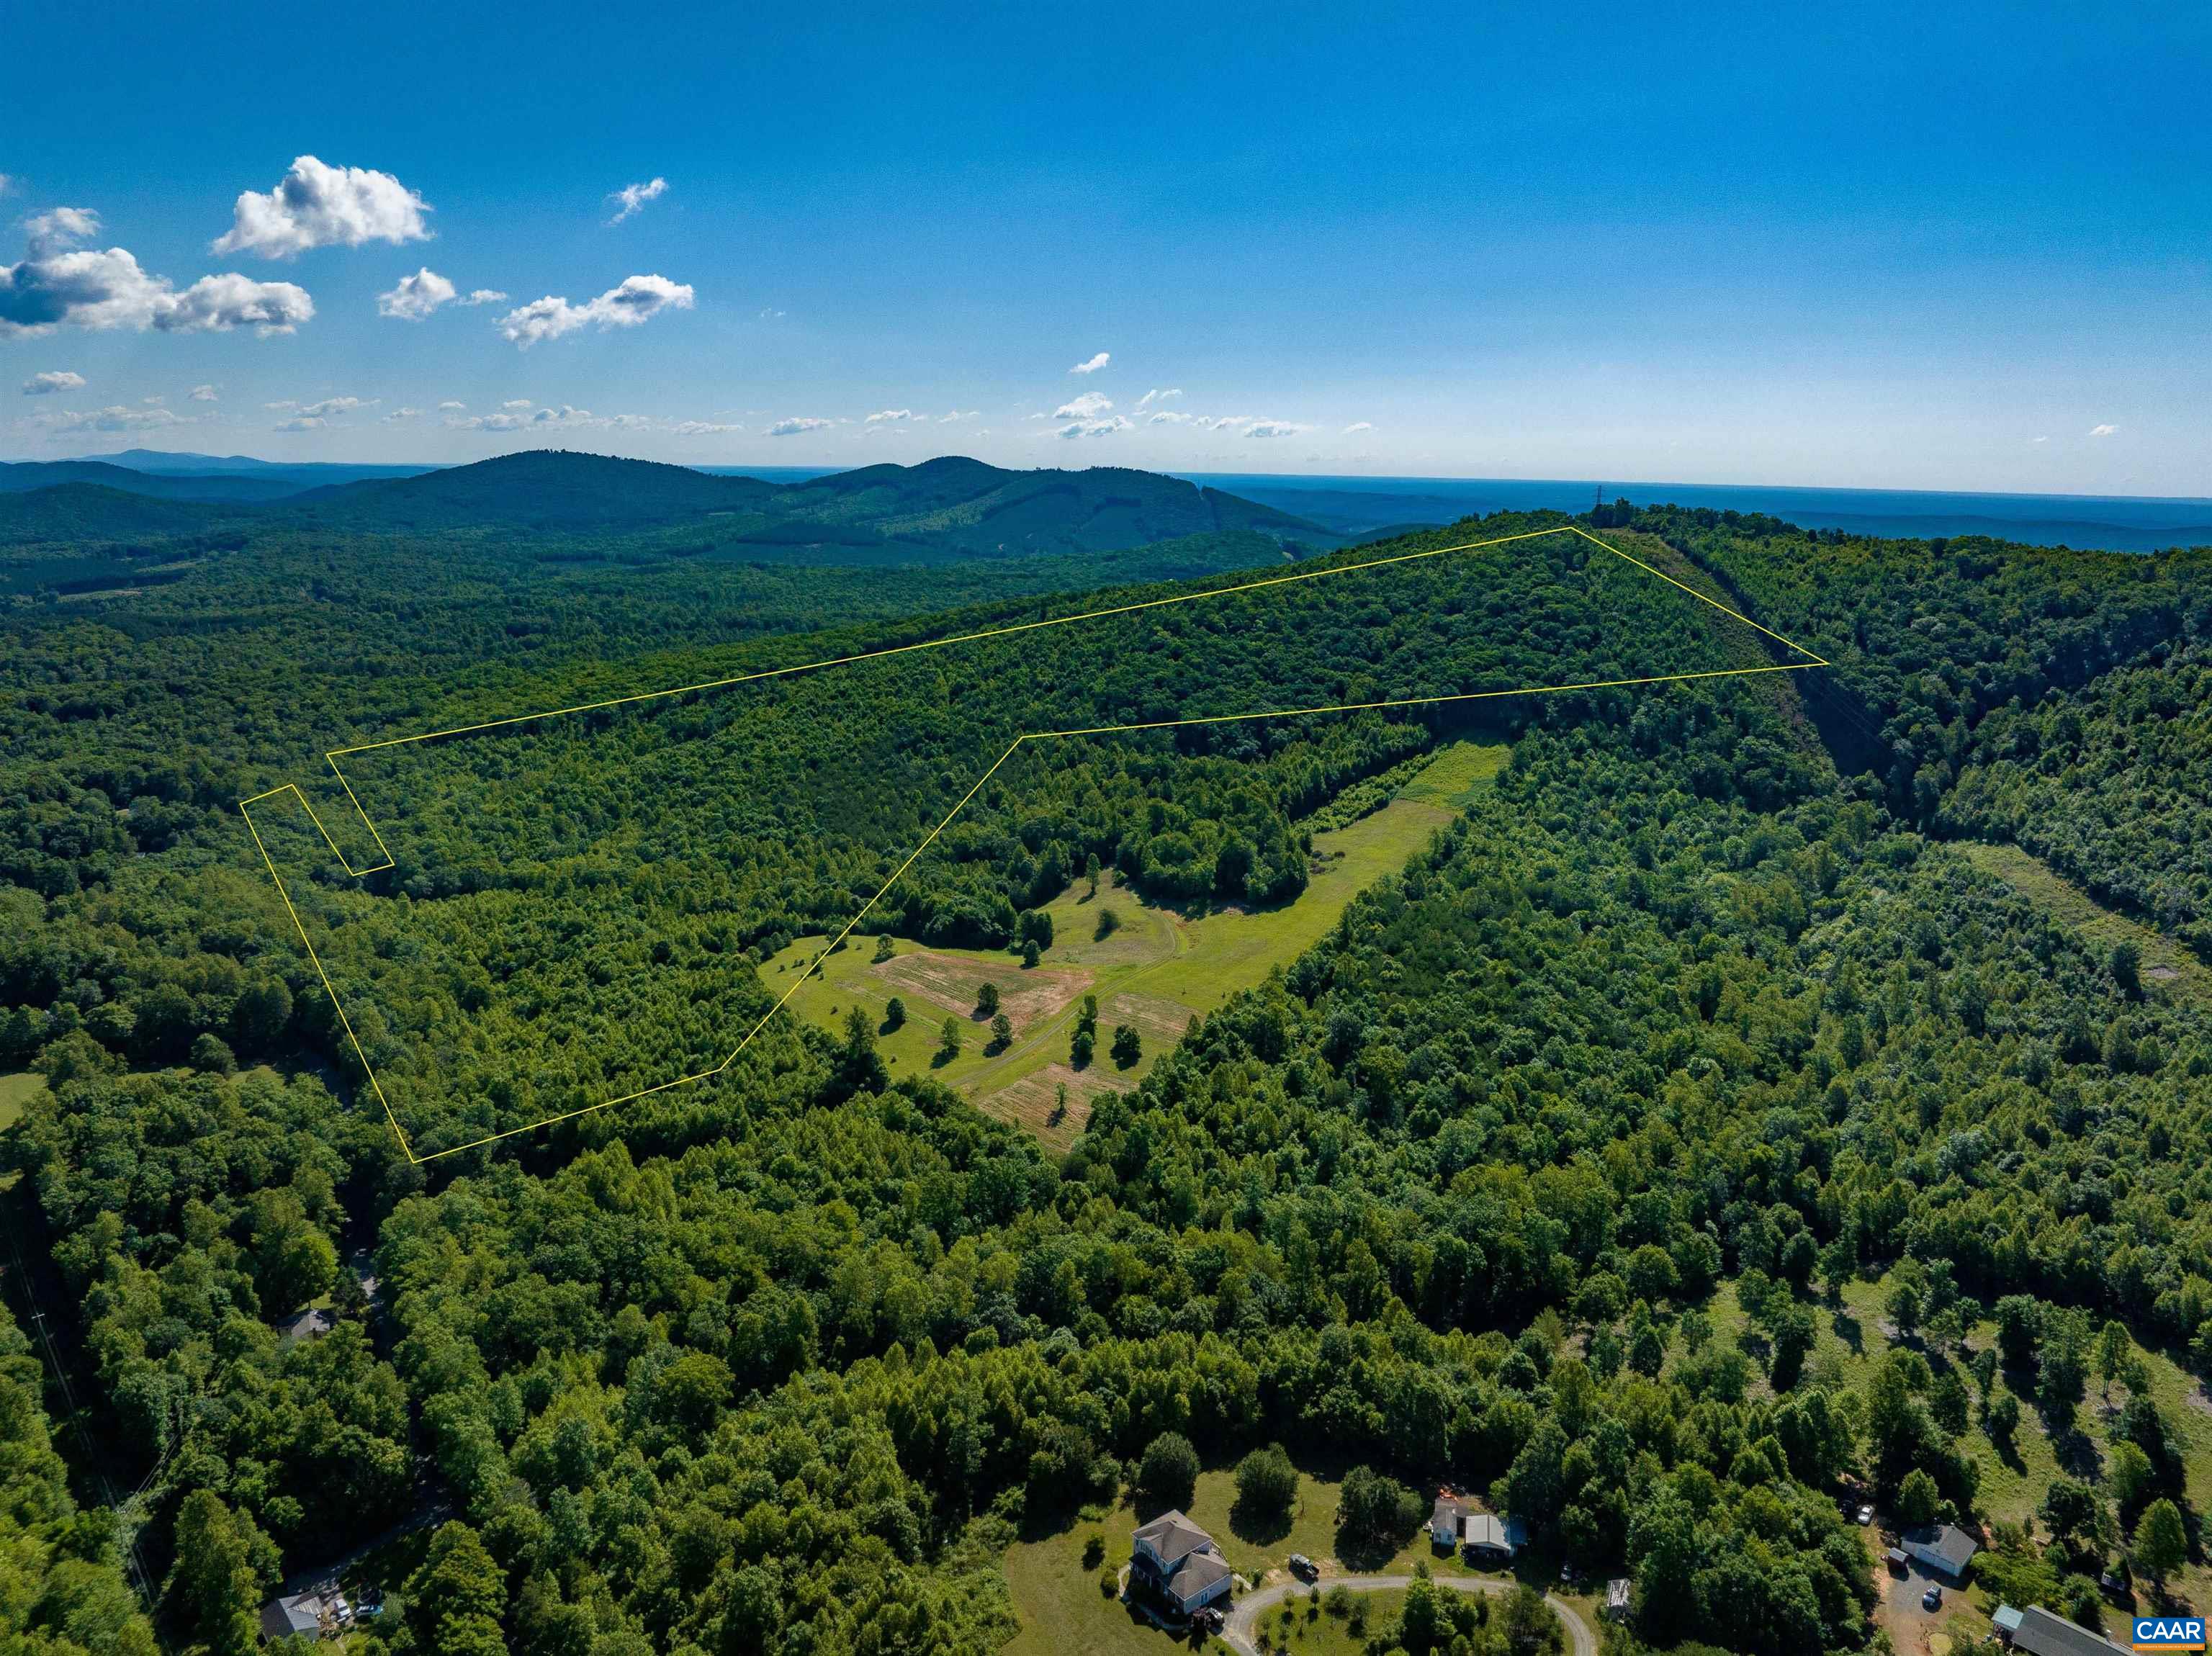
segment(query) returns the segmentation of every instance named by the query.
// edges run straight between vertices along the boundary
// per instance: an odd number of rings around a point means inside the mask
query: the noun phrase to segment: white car
[[[1856,1512],[1856,1523],[1862,1526],[1871,1526],[1875,1517],[1875,1507],[1869,1504],[1861,1506]]]

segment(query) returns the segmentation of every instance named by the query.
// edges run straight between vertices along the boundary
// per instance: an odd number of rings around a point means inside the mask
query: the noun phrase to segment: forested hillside
[[[2212,549],[2140,557],[2013,547],[1984,540],[1889,543],[1811,533],[1772,520],[1661,509],[1633,519],[1728,574],[1765,618],[1835,660],[1843,688],[1835,714],[1876,746],[1863,758],[1887,785],[1886,803],[1905,819],[1942,832],[2014,841],[2047,859],[2095,895],[2170,931],[2212,960],[2212,732],[2205,721],[2212,647]]]
[[[13,808],[0,938],[0,1066],[46,1077],[4,1144],[75,1308],[82,1387],[143,1497],[153,1624],[169,1648],[240,1648],[237,1618],[275,1584],[416,1517],[426,1526],[372,1555],[389,1598],[363,1652],[992,1652],[1016,1629],[1006,1550],[1134,1495],[1162,1506],[1146,1452],[1177,1435],[1215,1467],[1267,1445],[1364,1472],[1339,1548],[1388,1558],[1443,1483],[1525,1520],[1546,1562],[1638,1580],[1636,1640],[1796,1656],[1867,1649],[1880,1623],[1873,1556],[1842,1501],[1979,1526],[2005,1578],[2087,1617],[2112,1567],[2140,1604],[2201,1594],[2206,1425],[2163,1377],[2212,1367],[2212,1028],[2197,1000],[2139,979],[1941,843],[1969,788],[1942,743],[2013,720],[2147,700],[2204,626],[2185,561],[1856,547],[1653,513],[1620,535],[1692,579],[1673,541],[1834,670],[1539,697],[1488,708],[1511,761],[1405,870],[1357,899],[1326,941],[1207,1019],[1058,1156],[925,1077],[888,1081],[866,1018],[835,1034],[779,1019],[718,1082],[423,1166],[399,1153],[230,805],[351,741],[1168,594],[1171,564],[1083,594],[1066,558],[898,570],[690,559],[531,569],[507,549],[334,535],[236,547],[187,581],[70,615],[40,604],[9,613],[1,770]],[[1030,731],[1765,664],[1760,640],[1652,577],[1565,537],[368,756],[349,773],[399,866],[354,882],[281,801],[265,816],[304,921],[422,1149],[671,1071],[769,1002],[752,968],[795,935],[842,921],[1014,736]],[[1461,726],[1434,707],[1039,743],[890,894],[898,937],[1005,944],[1094,858],[1156,900],[1258,908],[1293,898],[1306,873],[1303,818]],[[1844,705],[1920,746],[1861,776],[1821,741]],[[1542,525],[1505,518],[1395,543],[1408,550]],[[351,849],[359,821],[319,785],[316,806]],[[313,1305],[335,1326],[306,1339],[278,1325]],[[1881,1278],[1887,1330],[1850,1319]],[[80,1550],[118,1604],[112,1554]],[[1864,1372],[1829,1359],[1850,1330]]]

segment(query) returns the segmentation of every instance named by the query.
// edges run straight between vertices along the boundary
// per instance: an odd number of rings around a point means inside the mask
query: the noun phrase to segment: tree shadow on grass
[[[1839,1308],[1832,1315],[1831,1324],[1832,1332],[1856,1356],[1864,1356],[1863,1327],[1857,1318]]]
[[[1289,1509],[1258,1509],[1240,1496],[1231,1505],[1230,1526],[1232,1533],[1240,1540],[1254,1547],[1268,1548],[1289,1536],[1294,1526],[1294,1513]]]

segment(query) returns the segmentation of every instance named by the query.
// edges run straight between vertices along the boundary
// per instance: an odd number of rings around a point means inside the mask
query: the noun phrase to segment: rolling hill
[[[991,557],[1105,553],[1203,535],[1258,536],[1278,545],[1328,550],[1351,538],[1291,513],[1176,478],[1123,468],[1018,472],[953,456],[909,467],[888,464],[783,484],[740,475],[708,475],[685,466],[541,449],[404,477],[359,480],[293,491],[291,482],[248,475],[153,475],[94,461],[29,463],[0,468],[0,492],[28,502],[63,488],[90,490],[0,516],[0,536],[43,538],[48,524],[65,525],[59,532],[99,540],[204,528],[206,516],[166,531],[125,501],[150,497],[220,504],[222,513],[269,525],[376,534],[481,530],[533,534],[597,534],[700,525],[723,548],[836,549],[840,554]]]

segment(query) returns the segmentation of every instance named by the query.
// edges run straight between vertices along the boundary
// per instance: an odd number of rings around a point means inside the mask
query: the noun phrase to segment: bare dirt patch
[[[915,995],[956,1016],[975,1016],[978,990],[986,980],[998,986],[1004,1011],[1019,1029],[1058,1014],[1094,982],[1093,974],[1080,969],[1039,968],[1027,970],[1011,961],[1004,964],[922,951],[902,955],[870,969],[897,990]]]

